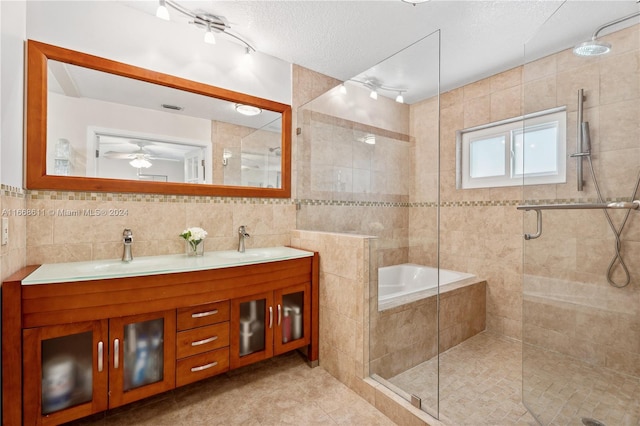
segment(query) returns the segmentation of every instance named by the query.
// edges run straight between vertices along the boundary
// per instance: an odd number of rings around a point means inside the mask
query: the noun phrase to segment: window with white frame
[[[566,107],[560,107],[510,119],[458,131],[456,143],[457,155],[457,188],[461,189],[543,184],[566,183]]]

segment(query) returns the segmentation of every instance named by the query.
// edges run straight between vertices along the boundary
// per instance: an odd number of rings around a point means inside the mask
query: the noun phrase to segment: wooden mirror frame
[[[26,118],[27,126],[26,149],[26,189],[73,191],[140,193],[203,196],[250,197],[291,198],[291,127],[292,117],[291,106],[284,104],[154,71],[59,47],[31,40],[27,40],[27,109]],[[250,105],[282,114],[281,188],[261,188],[255,187],[124,180],[90,177],[48,175],[46,158],[47,148],[47,63],[49,59],[117,75],[224,100],[231,102]]]

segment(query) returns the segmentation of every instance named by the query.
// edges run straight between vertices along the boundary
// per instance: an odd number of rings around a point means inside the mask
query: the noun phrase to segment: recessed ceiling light
[[[259,114],[263,111],[259,108],[254,106],[242,104],[236,104],[235,107],[236,111],[240,113],[241,114],[249,116],[254,116]]]

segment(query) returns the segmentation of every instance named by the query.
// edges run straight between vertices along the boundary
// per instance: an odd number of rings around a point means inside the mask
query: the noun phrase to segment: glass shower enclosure
[[[297,229],[355,234],[370,236],[369,318],[368,375],[431,413],[437,416],[438,386],[438,245],[439,111],[440,31],[423,38],[368,70],[357,75],[298,109],[298,126],[302,129],[297,140],[297,196],[300,207],[297,213]],[[432,286],[427,297],[410,305],[401,305],[399,294],[379,295],[386,300],[379,304],[378,270],[407,266],[411,264],[432,268]],[[409,382],[407,372],[419,367],[422,380]],[[415,81],[430,81],[429,87],[420,93],[416,89]],[[415,65],[410,69],[407,58]]]
[[[566,183],[554,185],[531,185],[528,177],[523,178],[524,229],[525,237],[523,263],[523,403],[540,424],[622,425],[640,423],[640,247],[640,213],[632,203],[639,198],[640,158],[640,6],[633,2],[596,2],[589,5],[600,8],[595,14],[575,17],[576,9],[568,2],[563,4],[526,45],[524,105],[525,113],[566,105],[567,156],[558,160],[566,162]],[[584,34],[593,35],[598,45],[582,47],[581,53],[568,48],[542,58],[538,52],[559,29],[559,23],[568,16],[584,19]],[[524,170],[532,163],[535,141],[525,135]],[[601,54],[606,43],[610,44],[610,53]]]

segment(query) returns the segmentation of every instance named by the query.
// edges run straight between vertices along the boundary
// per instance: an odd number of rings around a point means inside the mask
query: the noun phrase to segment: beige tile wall
[[[1,246],[0,251],[1,262],[0,263],[0,278],[3,280],[15,272],[26,264],[26,247],[25,240],[27,217],[25,193],[21,188],[15,188],[2,185],[0,188],[0,201],[1,217],[8,219],[9,231],[8,245]]]
[[[601,59],[586,60],[575,56],[568,50],[445,93],[440,96],[440,267],[473,273],[487,280],[487,329],[517,339],[522,338],[522,275],[559,279],[560,293],[566,293],[578,283],[590,294],[602,293],[605,300],[616,300],[617,305],[606,308],[614,312],[629,304],[635,304],[640,285],[639,237],[640,224],[633,212],[622,236],[622,250],[634,280],[627,290],[614,289],[606,283],[606,270],[614,251],[614,240],[602,212],[544,212],[544,236],[523,246],[522,229],[535,232],[535,213],[521,213],[514,208],[522,200],[554,202],[596,201],[596,193],[586,161],[583,193],[576,190],[575,160],[567,159],[567,184],[472,190],[456,190],[455,132],[465,128],[558,106],[567,105],[567,128],[568,154],[575,150],[577,90],[584,87],[586,96],[584,119],[590,122],[593,164],[604,197],[608,199],[628,198],[633,190],[640,168],[640,92],[639,55],[640,37],[638,25],[612,34],[606,37],[616,48],[614,53]],[[437,154],[433,137],[437,118],[432,99],[412,106],[412,136],[415,140],[414,182],[411,197],[412,203],[432,201],[437,194],[428,190],[437,179],[432,170]],[[409,223],[410,261],[418,263],[434,263],[433,248],[437,243],[435,221],[429,219],[428,207],[416,207],[412,204]],[[580,331],[575,327],[565,331],[561,339],[553,335],[557,330],[543,328],[550,342],[574,342],[577,346],[585,347],[578,339],[572,340]],[[613,213],[613,222],[619,227],[623,218]],[[538,326],[535,310],[530,309],[531,320]],[[620,280],[621,274],[618,267],[613,276]],[[526,262],[523,270],[523,254]]]
[[[178,236],[187,227],[199,226],[209,233],[204,245],[206,251],[235,249],[238,243],[237,232],[238,226],[245,225],[251,237],[246,243],[247,247],[260,247],[289,244],[289,232],[295,225],[295,206],[291,200],[238,199],[206,197],[160,196],[142,196],[118,194],[88,194],[32,191],[27,198],[27,207],[44,213],[27,219],[27,263],[32,264],[119,258],[122,254],[122,233],[124,228],[131,228],[134,236],[133,256],[144,256],[184,252],[184,241]],[[97,210],[106,212],[107,216],[90,216],[84,212]],[[123,214],[120,216],[109,216],[110,212]]]
[[[370,322],[370,373],[389,379],[416,366],[453,347],[480,332],[485,330],[486,312],[486,281],[480,281],[439,293],[439,301],[433,296],[394,308],[378,312],[376,300],[371,300]],[[370,292],[372,298],[378,296],[374,288]]]
[[[366,236],[351,235],[312,231],[294,230],[291,239],[292,246],[320,252],[320,348],[319,360],[320,366],[355,391],[398,424],[411,425],[440,424],[421,411],[412,407],[402,398],[368,378],[369,374],[369,281],[371,244],[376,245],[376,239]]]

